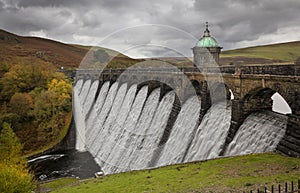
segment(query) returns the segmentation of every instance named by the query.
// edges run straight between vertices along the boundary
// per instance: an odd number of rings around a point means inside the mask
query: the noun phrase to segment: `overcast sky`
[[[150,0],[146,1],[140,0],[36,0],[0,0],[0,28],[21,35],[40,36],[68,43],[104,46],[124,52],[133,57],[165,56],[167,52],[178,52],[184,55],[192,54],[190,49],[203,34],[205,22],[209,21],[211,34],[225,50],[242,47],[290,41],[300,40],[300,0],[294,0]],[[149,45],[149,49],[144,49]]]

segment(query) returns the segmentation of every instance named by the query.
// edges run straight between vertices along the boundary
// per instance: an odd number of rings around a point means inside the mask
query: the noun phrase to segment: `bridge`
[[[114,81],[126,82],[130,85],[136,83],[140,89],[144,84],[149,86],[150,91],[157,87],[161,87],[163,93],[173,89],[181,100],[184,101],[194,92],[198,95],[201,101],[201,115],[203,116],[210,107],[212,103],[222,100],[231,100],[232,105],[231,126],[226,141],[227,146],[231,142],[238,129],[248,115],[255,111],[264,110],[272,110],[272,106],[273,102],[271,96],[277,92],[283,97],[293,112],[287,115],[288,119],[287,129],[285,135],[279,144],[277,150],[285,154],[292,156],[300,157],[300,64],[296,63],[275,63],[273,64],[258,64],[236,65],[208,67],[203,66],[200,68],[159,68],[155,67],[149,68],[107,69],[100,70],[90,69],[79,69],[74,72],[65,72],[71,74],[76,77],[75,81],[80,79],[87,80],[100,80],[100,85],[107,81],[116,82]],[[225,144],[224,150],[227,148]]]

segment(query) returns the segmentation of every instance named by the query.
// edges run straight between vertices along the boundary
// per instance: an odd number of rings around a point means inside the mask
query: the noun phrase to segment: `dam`
[[[237,66],[233,65],[223,66],[218,65],[219,55],[221,48],[211,36],[207,27],[204,35],[193,49],[194,55],[194,68],[173,68],[165,64],[166,68],[158,68],[106,69],[99,71],[91,69],[78,69],[76,73],[73,89],[73,110],[76,129],[76,149],[80,151],[89,151],[103,171],[107,174],[150,168],[173,164],[210,159],[222,156],[227,156],[276,151],[292,156],[300,157],[300,65],[296,63],[261,64]],[[272,96],[277,92],[284,98],[291,109],[291,113],[284,115],[272,111]]]

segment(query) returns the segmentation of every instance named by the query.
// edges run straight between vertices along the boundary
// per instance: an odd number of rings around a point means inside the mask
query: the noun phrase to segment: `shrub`
[[[32,182],[32,177],[28,172],[26,168],[25,170],[22,166],[5,164],[4,163],[0,163],[0,192],[3,193],[27,193],[34,189],[34,186]]]

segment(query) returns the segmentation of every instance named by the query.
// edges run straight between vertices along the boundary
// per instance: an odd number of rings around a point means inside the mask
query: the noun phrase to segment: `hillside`
[[[104,57],[105,61],[109,61],[108,68],[124,68],[144,60],[135,60],[117,52],[106,48],[86,46],[71,44],[66,44],[48,39],[33,37],[24,37],[13,34],[0,29],[0,62],[2,66],[0,70],[0,78],[5,71],[5,66],[9,64],[9,66],[20,63],[33,63],[50,64],[57,69],[63,66],[65,68],[77,68],[90,49],[99,50],[108,55],[108,59]],[[230,64],[238,62],[243,63],[261,63],[284,62],[294,62],[300,55],[300,41],[291,42],[259,46],[223,51],[220,57],[220,64]],[[186,66],[192,67],[192,63],[186,58],[157,58],[158,60],[162,60],[181,67]],[[87,65],[81,67],[96,68],[99,66],[99,59],[93,56]],[[101,58],[100,62],[104,63]]]
[[[0,61],[8,63],[13,65],[19,62],[20,60],[30,62],[45,63],[49,63],[59,68],[62,66],[69,67],[77,67],[84,56],[88,50],[71,45],[66,44],[51,40],[41,38],[33,37],[24,37],[20,36],[7,32],[3,30],[0,30],[0,48],[1,46],[0,55]]]
[[[0,131],[4,122],[9,123],[19,138],[24,147],[22,153],[29,155],[46,150],[52,147],[60,141],[66,134],[71,120],[71,104],[72,80],[67,79],[64,74],[58,73],[57,70],[61,68],[70,69],[81,67],[86,68],[98,68],[103,66],[110,67],[125,68],[141,60],[132,59],[115,51],[106,48],[66,44],[52,40],[34,37],[24,37],[13,34],[0,29]],[[85,59],[84,66],[81,62]]]
[[[87,193],[104,192],[240,192],[260,189],[264,190],[265,185],[270,190],[271,186],[280,183],[283,187],[283,183],[292,180],[295,182],[299,179],[300,173],[299,164],[300,166],[300,158],[287,157],[276,154],[267,153],[265,154],[258,154],[226,158],[197,162],[167,166],[155,169],[128,172],[104,176],[103,178],[78,181],[70,179],[64,179],[42,184],[41,187],[42,192],[48,190],[56,190],[53,192],[83,192]]]
[[[300,41],[296,41],[294,42],[290,42],[277,44],[273,44],[260,46],[250,47],[224,51],[221,54],[221,58],[220,62],[223,64],[228,64],[232,62],[256,63],[260,63],[283,62],[294,62],[299,56],[300,58]]]
[[[76,45],[70,44],[66,44],[59,42],[47,39],[35,37],[25,37],[16,35],[5,31],[0,29],[0,64],[1,62],[0,78],[7,69],[2,69],[21,63],[25,64],[30,63],[35,63],[49,65],[49,64],[57,69],[61,68],[62,66],[65,68],[77,68],[87,53],[91,48],[102,51],[107,57],[106,59],[109,60],[114,59],[110,63],[109,67],[113,67],[117,64],[127,68],[127,64],[132,64],[138,61],[130,58],[113,50],[108,49],[106,48]],[[99,59],[94,56],[89,64],[91,66],[84,66],[87,67],[93,67],[94,63],[98,62]]]

